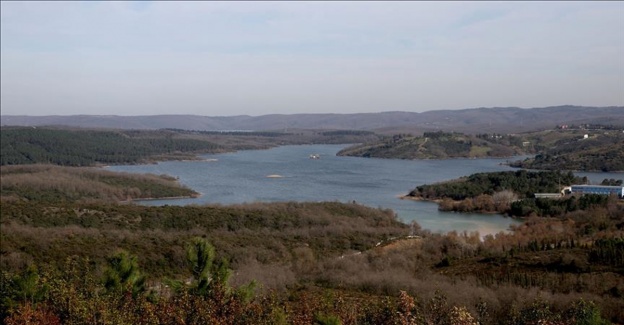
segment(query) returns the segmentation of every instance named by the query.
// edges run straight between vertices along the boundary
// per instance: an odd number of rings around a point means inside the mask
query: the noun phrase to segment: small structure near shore
[[[624,198],[624,186],[618,186],[596,185],[572,185],[571,190],[572,194],[581,194],[579,195],[588,194],[592,194],[607,195],[616,194],[620,199]]]
[[[552,199],[561,198],[563,195],[560,193],[534,193],[535,198],[545,198]]]

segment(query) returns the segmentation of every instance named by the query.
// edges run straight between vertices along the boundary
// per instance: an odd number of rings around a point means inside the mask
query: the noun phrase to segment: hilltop
[[[624,171],[624,129],[611,126],[591,125],[584,125],[571,128],[547,130],[517,134],[505,134],[487,133],[472,135],[453,132],[425,132],[422,137],[405,134],[382,136],[378,140],[349,147],[340,151],[337,155],[377,158],[404,159],[430,159],[508,157],[516,155],[536,154],[536,156],[520,161],[512,162],[510,166],[528,169],[554,170],[601,171],[605,172]]]
[[[427,132],[421,137],[404,134],[384,137],[378,141],[358,145],[346,148],[337,153],[341,156],[353,156],[377,158],[408,159],[431,159],[464,158],[503,157],[523,154],[527,152],[521,137],[508,135],[490,134],[469,135],[460,133],[444,132]]]
[[[526,137],[527,141],[535,143],[539,153],[534,157],[512,163],[511,166],[529,169],[554,170],[574,170],[610,172],[617,171],[624,171],[624,132],[620,130],[598,130],[576,129],[578,130],[554,131],[547,131],[531,134]]]

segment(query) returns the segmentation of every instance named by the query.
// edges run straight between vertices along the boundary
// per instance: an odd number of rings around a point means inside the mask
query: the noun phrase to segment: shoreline
[[[196,194],[198,195],[180,196],[161,197],[157,197],[139,198],[120,201],[118,202],[123,203],[129,203],[134,202],[149,201],[168,200],[189,199],[193,199],[198,198],[202,196],[202,194]]]
[[[344,156],[361,158],[378,159],[385,159],[408,160],[463,160],[486,159],[490,159],[494,160],[501,159],[507,159],[517,157],[530,156],[532,155],[523,155],[501,156],[485,156],[481,157],[479,156],[469,157],[465,156],[457,157],[435,158],[406,158],[384,157],[378,157],[372,156],[366,157],[359,155],[337,155],[338,156]],[[504,164],[507,165],[509,164]]]
[[[398,198],[402,200],[422,201],[427,202],[433,202],[438,203],[438,204],[442,202],[442,199],[428,199],[420,197],[416,197],[407,195],[399,195]],[[457,201],[455,202],[459,202],[461,201]]]
[[[397,198],[404,200],[409,200],[423,202],[430,202],[438,204],[438,210],[443,199],[428,199],[420,197],[415,197],[407,195],[401,195]],[[473,211],[467,213],[475,213],[487,215],[499,215],[504,217],[508,217],[514,219],[521,220],[524,218],[511,215],[507,215],[503,213],[496,211]],[[448,210],[450,211],[444,210],[439,210],[444,212],[465,213],[460,211]],[[457,204],[463,201],[459,200],[452,200],[454,204]]]

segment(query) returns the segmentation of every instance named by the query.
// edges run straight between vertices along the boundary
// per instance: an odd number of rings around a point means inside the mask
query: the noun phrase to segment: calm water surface
[[[370,206],[393,209],[404,222],[416,221],[424,228],[434,231],[478,231],[482,235],[503,231],[518,221],[498,215],[463,214],[438,211],[435,203],[398,199],[418,185],[452,179],[478,172],[504,171],[513,169],[502,164],[508,159],[477,159],[421,160],[417,161],[339,157],[335,155],[345,145],[304,145],[300,146],[284,146],[266,150],[254,150],[223,154],[202,156],[208,161],[172,161],[149,165],[123,166],[111,166],[110,170],[141,173],[165,174],[178,177],[181,183],[201,193],[202,197],[190,199],[146,201],[141,203],[147,205],[227,204],[251,202],[304,201],[325,201],[356,202]],[[590,179],[619,178],[611,173],[597,176],[585,173]],[[321,160],[309,159],[309,154],[320,154]]]

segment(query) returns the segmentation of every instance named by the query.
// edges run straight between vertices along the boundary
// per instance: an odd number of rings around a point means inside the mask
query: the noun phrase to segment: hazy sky
[[[8,115],[68,115],[73,114],[116,115],[189,114],[220,116],[244,114],[409,111],[505,106],[536,107],[567,104],[595,106],[624,105],[624,2],[419,2],[162,2],[63,2],[1,1],[1,112]]]

